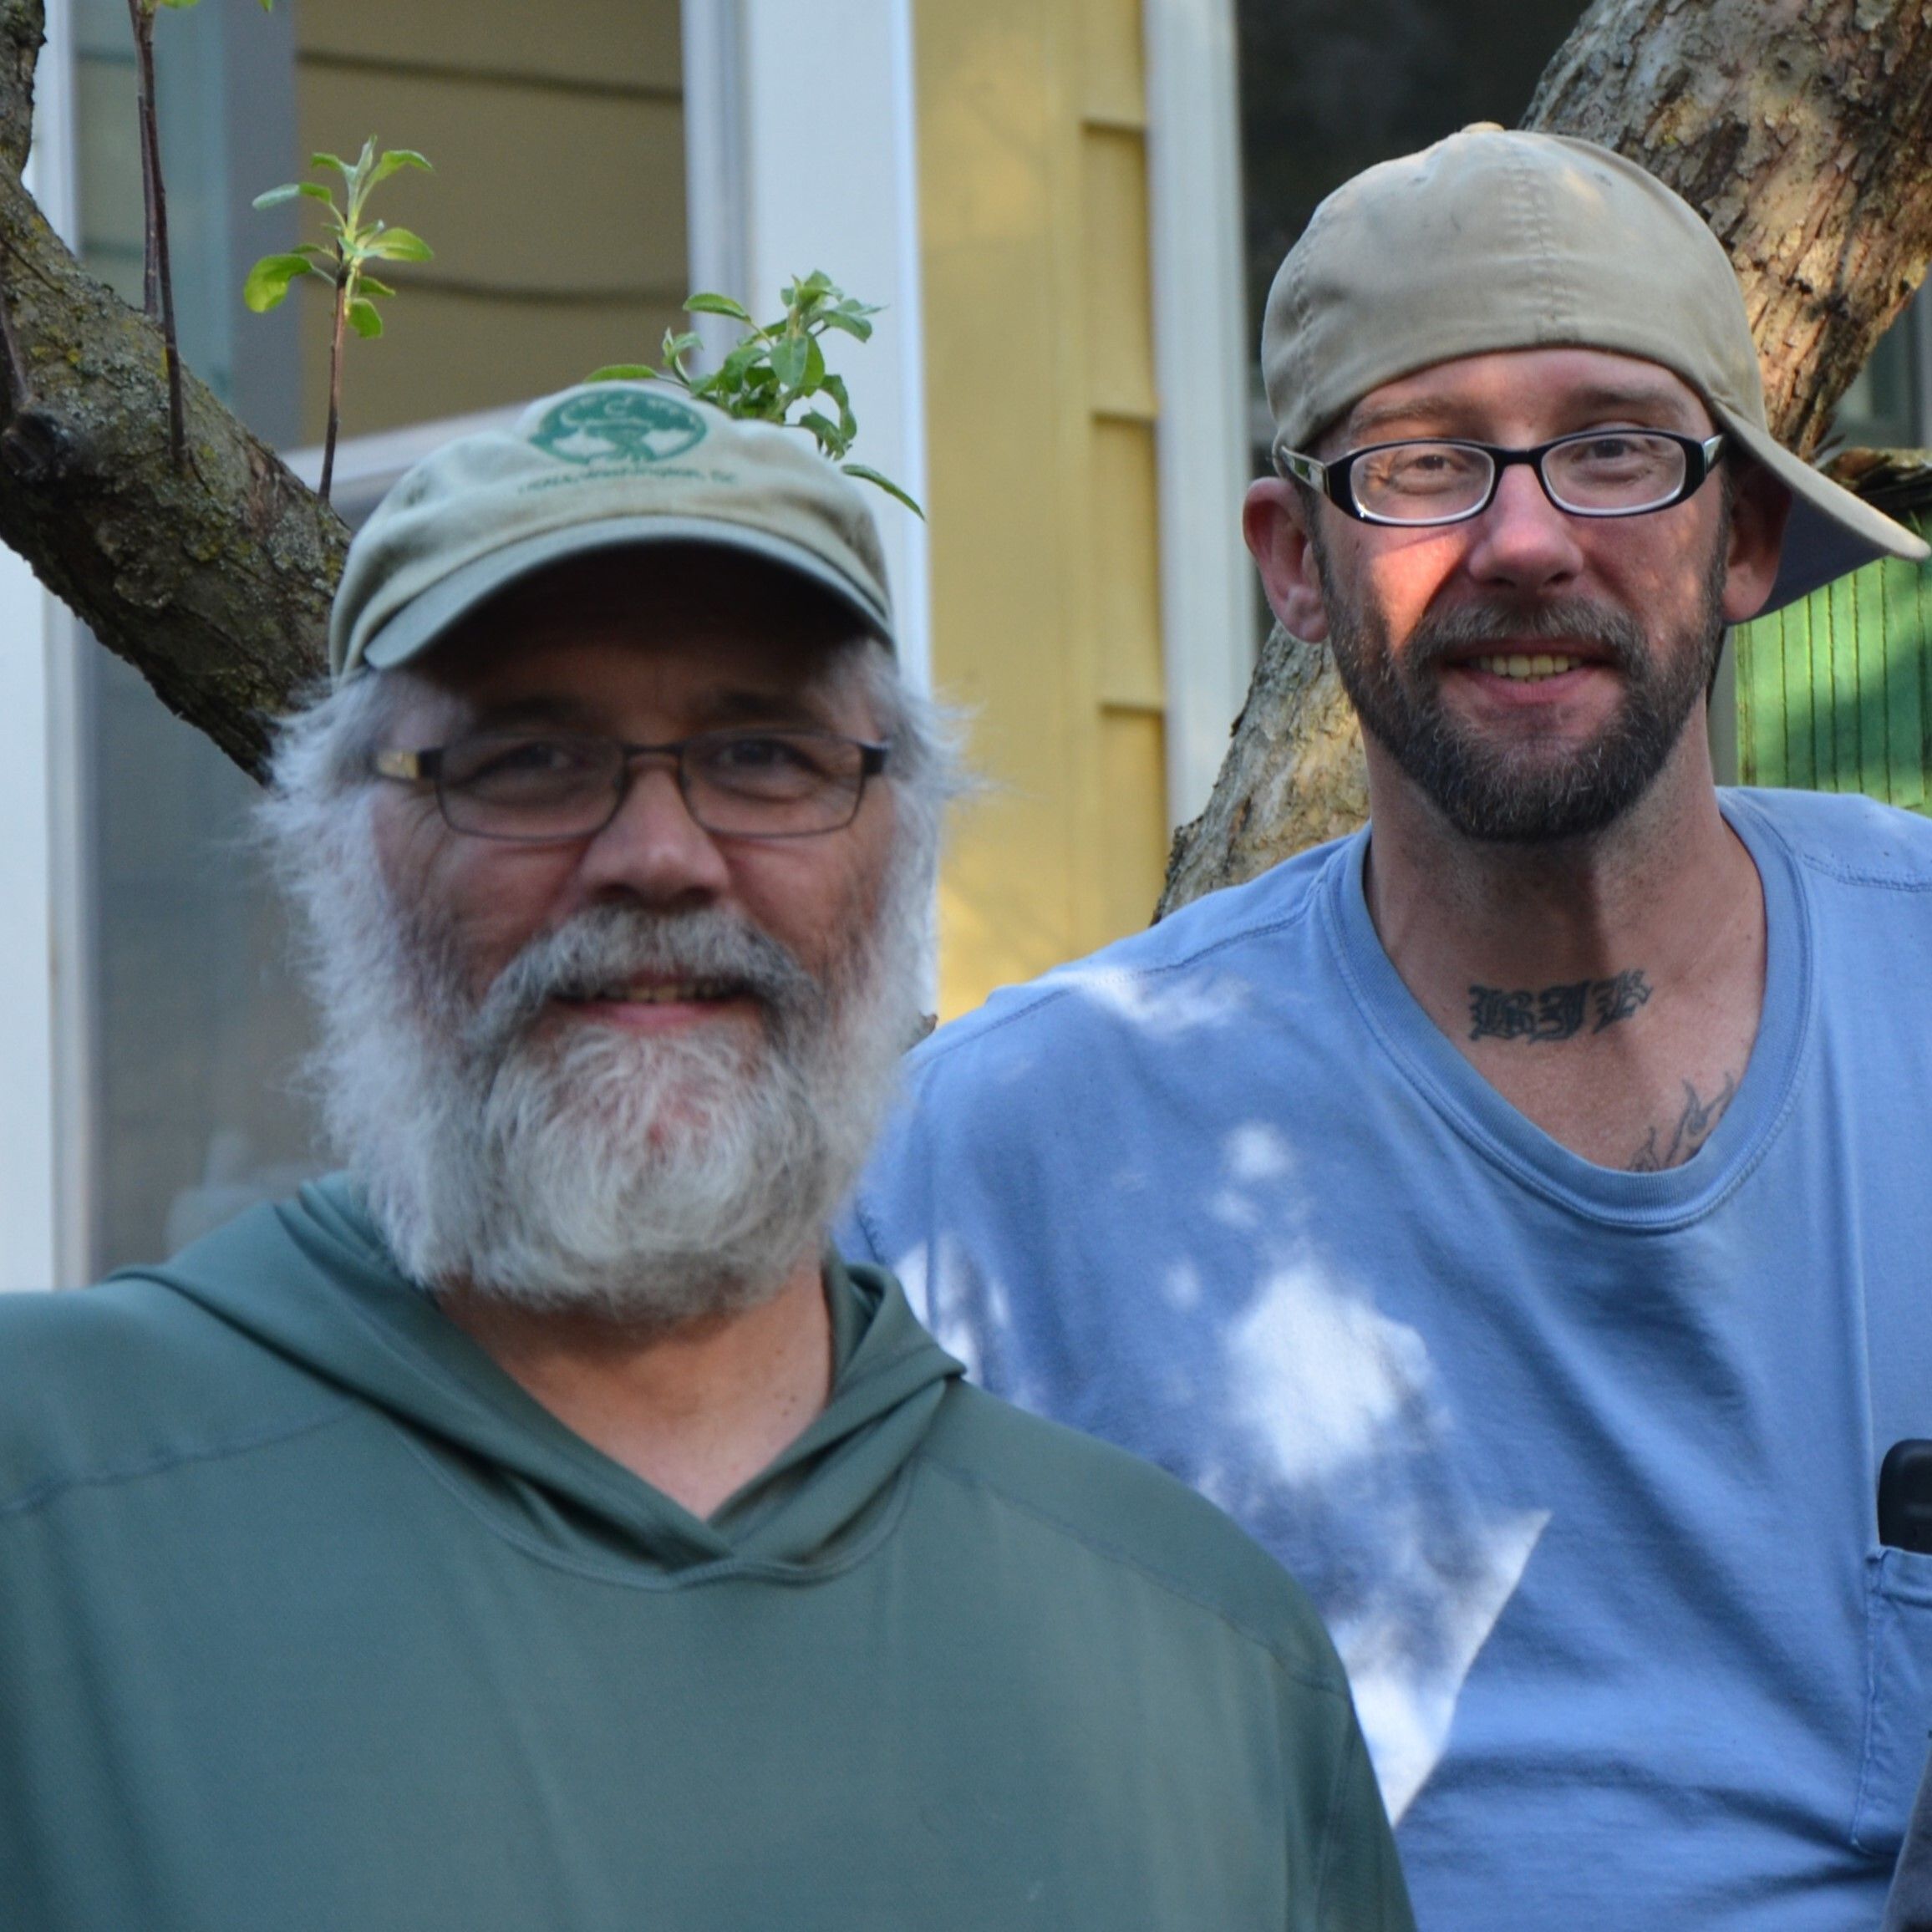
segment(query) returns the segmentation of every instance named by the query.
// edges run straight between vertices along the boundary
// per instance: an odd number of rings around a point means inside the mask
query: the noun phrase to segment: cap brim
[[[1833,580],[1885,557],[1919,563],[1932,557],[1932,547],[1915,534],[1829,479],[1776,442],[1764,430],[1717,407],[1714,411],[1727,435],[1791,492],[1792,501],[1777,577],[1760,614],[1766,614],[1799,600]]]
[[[682,518],[653,516],[619,517],[569,526],[508,545],[459,569],[410,601],[369,639],[360,660],[376,669],[392,669],[417,657],[473,609],[518,580],[567,557],[609,550],[671,543],[697,544],[730,549],[762,557],[807,578],[844,606],[867,632],[894,648],[889,618],[860,587],[810,550],[763,531],[714,518]]]

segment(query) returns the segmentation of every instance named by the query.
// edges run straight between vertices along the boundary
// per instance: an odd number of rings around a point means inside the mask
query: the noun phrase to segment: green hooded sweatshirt
[[[76,1294],[6,1297],[0,1309],[0,1922],[11,1932],[692,1932],[1324,1929],[1408,1932],[1407,1900],[1338,1660],[1289,1579],[1216,1510],[1164,1473],[968,1387],[886,1275],[827,1266],[836,1371],[829,1407],[771,1467],[701,1521],[574,1436],[399,1277],[347,1183],[245,1216],[171,1263]]]

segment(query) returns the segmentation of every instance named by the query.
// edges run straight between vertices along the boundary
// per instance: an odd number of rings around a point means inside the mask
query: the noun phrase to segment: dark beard
[[[1423,617],[1397,667],[1380,610],[1352,603],[1339,592],[1326,555],[1316,547],[1338,673],[1363,724],[1458,832],[1492,842],[1538,843],[1590,836],[1614,823],[1640,800],[1657,778],[1713,675],[1724,638],[1722,605],[1727,544],[1721,531],[1696,623],[1655,648],[1641,624],[1624,613],[1583,599],[1559,598],[1521,605],[1501,599]],[[1441,702],[1440,665],[1451,652],[1532,642],[1588,645],[1624,679],[1624,699],[1612,720],[1588,745],[1563,750],[1535,742],[1487,743],[1455,719]]]

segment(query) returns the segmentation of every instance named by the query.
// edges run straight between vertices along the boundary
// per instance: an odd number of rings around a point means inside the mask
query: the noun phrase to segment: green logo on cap
[[[704,439],[709,427],[695,410],[669,397],[613,384],[567,399],[545,414],[529,439],[553,456],[582,464],[653,465],[680,455]]]

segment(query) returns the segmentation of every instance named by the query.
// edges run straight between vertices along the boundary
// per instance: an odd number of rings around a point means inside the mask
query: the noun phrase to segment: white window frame
[[[760,316],[774,309],[782,283],[821,267],[850,292],[882,307],[872,341],[862,346],[832,337],[827,359],[850,379],[861,428],[857,454],[923,502],[926,492],[925,416],[912,0],[682,0],[689,246],[694,282],[735,296]],[[925,524],[882,495],[873,498],[894,599],[900,661],[911,684],[927,690],[931,680],[929,557]]]
[[[1234,0],[1144,0],[1155,363],[1162,617],[1167,699],[1165,732],[1170,824],[1195,818],[1205,806],[1250,683],[1257,632],[1255,575],[1240,534],[1241,506],[1249,477],[1248,362]]]
[[[0,1289],[47,1289],[82,1280],[87,1266],[86,1152],[89,1093],[86,852],[77,663],[81,643],[71,616],[40,585],[23,558],[0,549],[0,628],[9,644],[0,654]],[[46,40],[37,66],[35,130],[26,182],[57,232],[71,241],[78,229],[69,0],[46,0]]]

